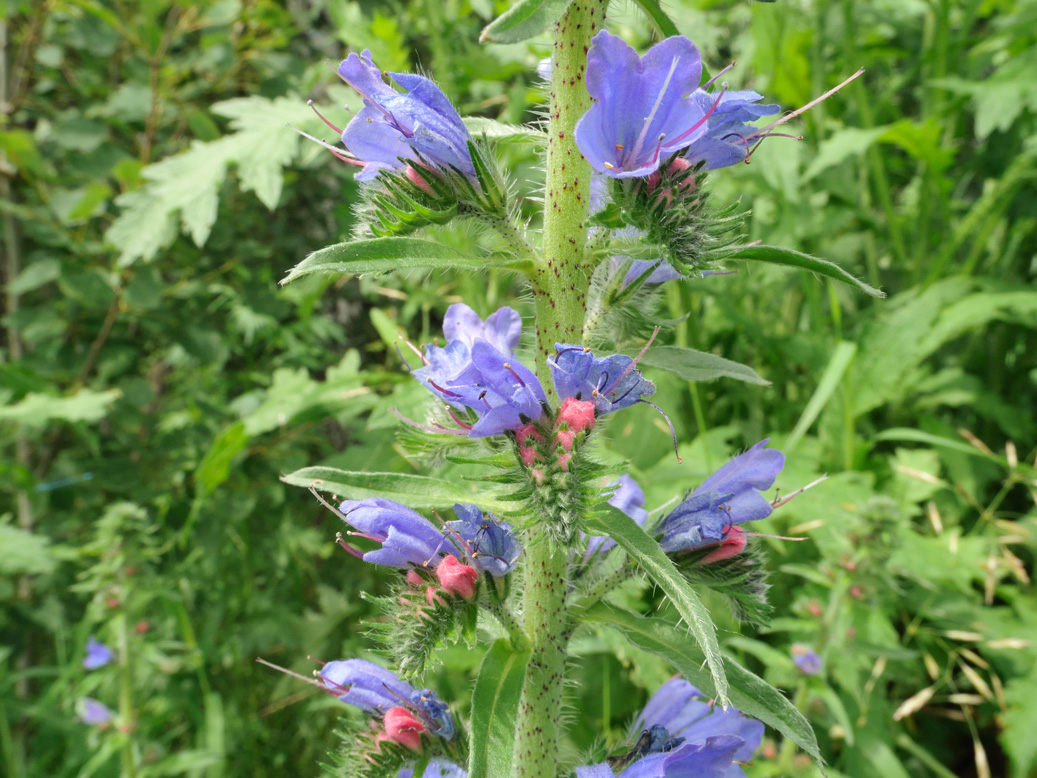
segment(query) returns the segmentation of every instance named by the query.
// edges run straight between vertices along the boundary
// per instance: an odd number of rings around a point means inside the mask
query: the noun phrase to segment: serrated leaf
[[[620,630],[634,645],[666,659],[691,682],[708,696],[718,698],[711,674],[703,670],[703,655],[697,647],[688,641],[682,632],[656,618],[647,618],[604,603],[599,603],[582,613],[586,621],[610,625]],[[759,720],[783,734],[806,752],[822,767],[824,763],[813,731],[808,721],[781,692],[728,656],[724,661],[731,681],[730,702],[743,714]]]
[[[790,249],[766,245],[745,246],[731,255],[733,259],[759,261],[804,269],[856,287],[867,294],[881,298],[885,297],[886,293],[874,288],[855,277],[832,262]]]
[[[34,393],[30,393],[19,402],[0,409],[0,421],[14,421],[27,426],[40,427],[53,420],[69,422],[96,422],[107,414],[108,406],[121,396],[119,389],[112,389],[100,392],[82,388],[72,396],[63,397]]]
[[[485,655],[474,687],[470,733],[469,775],[486,776],[490,778],[508,778],[512,775],[511,768],[518,706],[525,678],[530,652],[515,652],[506,638],[496,641]]]
[[[287,484],[334,494],[345,499],[362,499],[380,497],[393,500],[412,508],[450,508],[456,503],[477,503],[480,507],[499,510],[500,506],[495,497],[488,495],[484,484],[477,492],[451,482],[431,477],[400,473],[346,471],[335,468],[318,466],[305,468],[280,478]]]
[[[771,384],[749,367],[713,354],[676,346],[656,346],[648,350],[640,362],[641,366],[663,370],[689,381],[706,381],[722,377],[731,378],[759,385],[767,385]]]
[[[511,125],[488,118],[482,117],[463,117],[462,121],[472,136],[484,136],[490,140],[507,141],[527,139],[546,141],[546,134],[542,131],[526,125]]]
[[[652,26],[661,38],[676,36],[680,34],[675,24],[663,10],[660,4],[657,0],[633,0],[634,3],[647,17]]]
[[[563,15],[571,0],[518,0],[504,13],[488,25],[481,34],[480,41],[498,43],[519,43],[541,34]]]
[[[706,659],[712,681],[713,695],[722,706],[728,706],[728,685],[714,625],[704,604],[656,541],[623,512],[607,504],[587,521],[588,529],[597,534],[606,535],[615,540],[664,592],[686,622]]]
[[[326,247],[312,253],[293,268],[280,283],[285,284],[304,276],[317,273],[332,274],[357,274],[387,272],[410,268],[460,268],[479,269],[510,264],[507,260],[500,260],[487,257],[473,258],[456,250],[432,241],[402,237],[386,237],[352,241]]]
[[[57,566],[47,538],[13,526],[0,524],[0,548],[4,549],[0,557],[0,575],[9,576],[28,574],[45,574],[50,572]]]

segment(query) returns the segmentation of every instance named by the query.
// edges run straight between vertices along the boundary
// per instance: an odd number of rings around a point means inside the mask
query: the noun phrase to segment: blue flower
[[[467,778],[467,771],[459,766],[441,759],[432,759],[429,763],[422,775],[421,778]],[[396,778],[414,778],[414,772],[412,768],[403,768],[398,773]]]
[[[680,280],[683,276],[671,265],[662,258],[654,260],[642,260],[638,259],[632,260],[623,281],[623,288],[627,287],[651,269],[650,273],[643,282],[644,286],[654,286],[673,280]],[[622,267],[629,258],[624,256],[615,256],[610,259],[611,269],[615,271]]]
[[[575,137],[578,147],[593,169],[613,178],[642,177],[654,172],[663,158],[688,146],[707,132],[708,109],[691,97],[701,81],[701,57],[695,45],[683,36],[670,37],[657,44],[642,58],[618,36],[602,31],[594,37],[588,56],[586,83],[594,104],[575,126]]]
[[[113,652],[104,644],[98,641],[92,636],[90,636],[86,646],[86,655],[83,660],[82,665],[85,669],[92,670],[103,666],[111,662],[114,657]]]
[[[596,416],[601,416],[633,405],[654,394],[655,387],[634,368],[634,360],[630,357],[619,354],[598,358],[588,349],[581,346],[569,344],[556,344],[556,356],[549,361],[556,390],[561,399],[570,398],[593,402]]]
[[[411,509],[393,501],[382,498],[370,498],[362,500],[349,500],[342,502],[339,508],[345,521],[357,530],[357,535],[380,543],[380,548],[362,553],[345,546],[350,551],[371,563],[406,568],[418,567],[428,569],[434,569],[443,555],[459,556],[457,550],[446,535],[426,519]]]
[[[470,136],[459,115],[442,91],[431,80],[414,74],[396,73],[389,74],[406,92],[398,92],[383,81],[381,71],[374,65],[369,50],[359,55],[352,53],[339,66],[337,73],[364,98],[364,108],[356,114],[342,133],[342,140],[349,152],[367,164],[357,178],[361,180],[371,180],[381,168],[403,169],[400,158],[419,161],[444,169],[456,168],[473,180],[476,174],[467,145]]]
[[[371,662],[358,659],[331,661],[323,665],[318,674],[327,689],[333,693],[340,701],[376,715],[381,715],[391,708],[399,706],[410,700],[415,691],[407,682],[403,681],[391,672]]]
[[[732,707],[723,712],[704,700],[700,692],[684,679],[676,678],[667,682],[652,698],[634,724],[630,739],[636,741],[634,749],[618,762],[626,768],[618,773],[619,778],[744,778],[744,773],[736,763],[748,760],[760,744],[764,730],[762,723],[745,717]],[[608,763],[577,768],[577,778],[614,778],[617,774]]]
[[[712,170],[736,164],[745,160],[755,145],[761,140],[763,136],[755,135],[757,128],[751,123],[762,117],[779,113],[780,107],[774,104],[757,104],[764,97],[753,91],[725,92],[719,96],[698,90],[691,96],[705,112],[715,105],[708,120],[706,133],[697,138],[684,153],[684,159],[693,164],[703,163],[703,169]]]
[[[634,479],[627,474],[623,474],[618,481],[611,483],[607,487],[618,487],[607,503],[620,510],[632,519],[639,525],[643,527],[648,517],[648,513],[645,509],[645,496],[643,491]],[[587,551],[586,555],[588,559],[596,553],[604,554],[617,544],[612,538],[605,536],[589,536],[587,540]]]
[[[816,675],[820,673],[823,667],[822,661],[819,655],[813,651],[810,647],[802,644],[797,643],[792,645],[791,650],[793,657],[793,662],[800,671],[808,675]]]
[[[659,526],[662,537],[660,544],[664,551],[671,554],[716,544],[722,541],[733,526],[769,516],[772,512],[772,506],[760,492],[770,488],[784,464],[784,456],[780,451],[764,448],[770,439],[765,439],[729,462],[708,478],[668,515],[662,521]]]
[[[85,697],[80,700],[78,705],[79,711],[79,720],[83,723],[90,725],[100,725],[111,721],[114,715],[112,711],[102,703],[93,698]]]
[[[408,699],[411,704],[419,713],[429,726],[430,732],[446,740],[452,740],[456,733],[456,726],[451,712],[449,708],[432,689],[426,689],[413,692]]]
[[[466,547],[466,552],[475,567],[496,577],[504,576],[515,568],[521,552],[521,547],[511,525],[500,521],[487,512],[485,519],[481,509],[472,504],[456,504],[452,507],[459,520],[446,522],[447,527],[454,531]]]
[[[468,306],[454,305],[448,310],[443,332],[451,339],[445,347],[427,346],[423,355],[426,364],[411,373],[435,395],[454,408],[471,410],[479,419],[471,427],[460,420],[470,437],[483,437],[500,434],[541,418],[546,395],[535,374],[515,359],[511,351],[517,346],[521,332],[521,320],[513,310],[503,307],[484,322]]]

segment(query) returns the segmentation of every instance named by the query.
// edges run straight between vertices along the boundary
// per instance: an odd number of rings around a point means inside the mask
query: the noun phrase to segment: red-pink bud
[[[744,531],[740,528],[735,526],[730,528],[728,533],[712,551],[700,560],[700,564],[708,564],[732,557],[742,552],[745,548],[747,541]]]
[[[422,177],[412,166],[408,165],[405,170],[405,175],[408,180],[420,189],[429,194],[434,194],[428,183]]]
[[[414,569],[409,569],[406,575],[407,582],[415,586],[420,587],[424,582],[422,578]]]
[[[575,433],[592,430],[595,424],[594,404],[592,401],[580,400],[571,397],[564,400],[560,409],[557,422],[559,428],[563,424],[567,424],[567,429]]]
[[[468,600],[474,597],[478,577],[478,573],[476,569],[460,562],[454,556],[445,556],[436,568],[436,574],[444,590]]]
[[[568,471],[569,464],[572,458],[572,455],[568,453],[560,454],[557,460],[557,466],[563,471]]]
[[[576,433],[570,430],[558,430],[555,437],[556,443],[562,446],[563,450],[567,452],[571,450],[575,437]]]
[[[536,429],[535,424],[529,423],[518,428],[515,432],[517,440],[520,446],[526,445],[527,441],[531,438],[535,441],[543,441],[543,437]]]
[[[384,717],[385,739],[401,745],[414,751],[419,751],[421,747],[420,738],[426,727],[411,711],[406,708],[397,706],[387,710]]]
[[[520,457],[521,460],[526,467],[531,467],[538,457],[538,453],[536,449],[532,447],[524,447],[519,449]]]
[[[434,607],[441,606],[446,604],[442,597],[441,597],[437,588],[432,586],[428,586],[425,591],[425,598],[429,605]]]

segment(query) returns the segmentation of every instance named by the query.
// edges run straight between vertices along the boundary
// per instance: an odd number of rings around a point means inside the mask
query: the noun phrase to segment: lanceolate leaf
[[[471,717],[469,775],[491,778],[509,778],[512,774],[511,765],[516,727],[517,711],[525,677],[525,670],[530,656],[529,652],[515,652],[507,639],[499,639],[485,655],[474,688]]]
[[[463,117],[462,121],[469,132],[474,136],[482,136],[497,141],[509,141],[530,139],[542,141],[546,141],[546,134],[541,130],[525,125],[513,125],[504,123],[485,117]]]
[[[647,16],[649,21],[660,37],[664,38],[679,35],[679,31],[674,23],[662,9],[658,0],[633,0],[635,5]]]
[[[769,382],[759,376],[752,368],[713,354],[676,346],[655,346],[646,353],[640,362],[641,366],[659,369],[672,373],[688,381],[706,381],[721,377],[731,378],[759,385],[769,385]]]
[[[885,293],[861,281],[832,262],[790,249],[764,245],[747,246],[731,255],[732,259],[760,261],[803,269],[849,284],[874,297],[886,297]]]
[[[503,14],[488,25],[479,37],[482,42],[505,43],[516,43],[538,36],[563,15],[571,0],[518,0]]]
[[[307,467],[280,478],[285,483],[334,494],[345,499],[362,499],[378,497],[394,500],[412,508],[449,508],[455,503],[476,503],[484,509],[501,510],[500,502],[488,493],[483,483],[478,492],[464,486],[436,478],[402,473],[379,473],[347,471],[329,467]]]
[[[404,237],[386,237],[346,242],[326,247],[312,253],[293,268],[280,283],[285,284],[300,277],[316,273],[331,274],[357,274],[386,272],[409,268],[465,268],[476,269],[505,266],[514,260],[486,257],[474,258],[449,247],[431,241]]]
[[[612,506],[606,505],[599,513],[588,521],[589,529],[598,534],[607,535],[614,539],[666,594],[686,622],[706,659],[712,681],[713,696],[722,706],[728,705],[728,685],[714,625],[704,604],[654,539],[625,514]]]
[[[609,625],[620,630],[636,646],[665,658],[691,682],[707,695],[718,698],[711,674],[703,669],[703,655],[699,648],[687,640],[683,632],[668,625],[656,618],[647,618],[600,602],[582,614],[587,621]],[[823,767],[823,762],[812,728],[804,716],[775,688],[731,658],[725,658],[724,662],[731,684],[729,695],[731,704],[746,715],[764,722],[794,742]]]

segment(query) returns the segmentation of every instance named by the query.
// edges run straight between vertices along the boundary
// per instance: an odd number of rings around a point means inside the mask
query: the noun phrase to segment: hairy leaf
[[[663,10],[658,0],[633,0],[634,4],[644,13],[653,27],[660,37],[664,38],[680,34],[675,24]]]
[[[666,594],[686,622],[699,645],[709,667],[715,699],[723,706],[729,705],[727,681],[714,625],[704,604],[656,541],[623,512],[610,505],[605,505],[587,523],[590,529],[599,534],[607,535],[614,539]]]
[[[764,245],[745,246],[731,255],[731,259],[759,261],[804,269],[856,287],[867,294],[881,298],[886,296],[885,292],[874,288],[855,277],[832,262],[787,248]]]
[[[648,350],[640,362],[641,366],[663,370],[689,381],[706,381],[722,377],[731,378],[759,385],[766,385],[770,383],[758,375],[752,368],[713,354],[676,346],[656,346]]]
[[[571,0],[518,0],[504,13],[488,25],[483,31],[479,39],[484,42],[503,43],[517,43],[534,37],[542,33],[563,15]]]
[[[512,774],[511,765],[516,727],[517,710],[525,678],[525,671],[530,656],[529,652],[515,652],[506,638],[496,641],[484,657],[473,693],[470,739],[469,775],[487,776],[491,778],[507,778]]]

